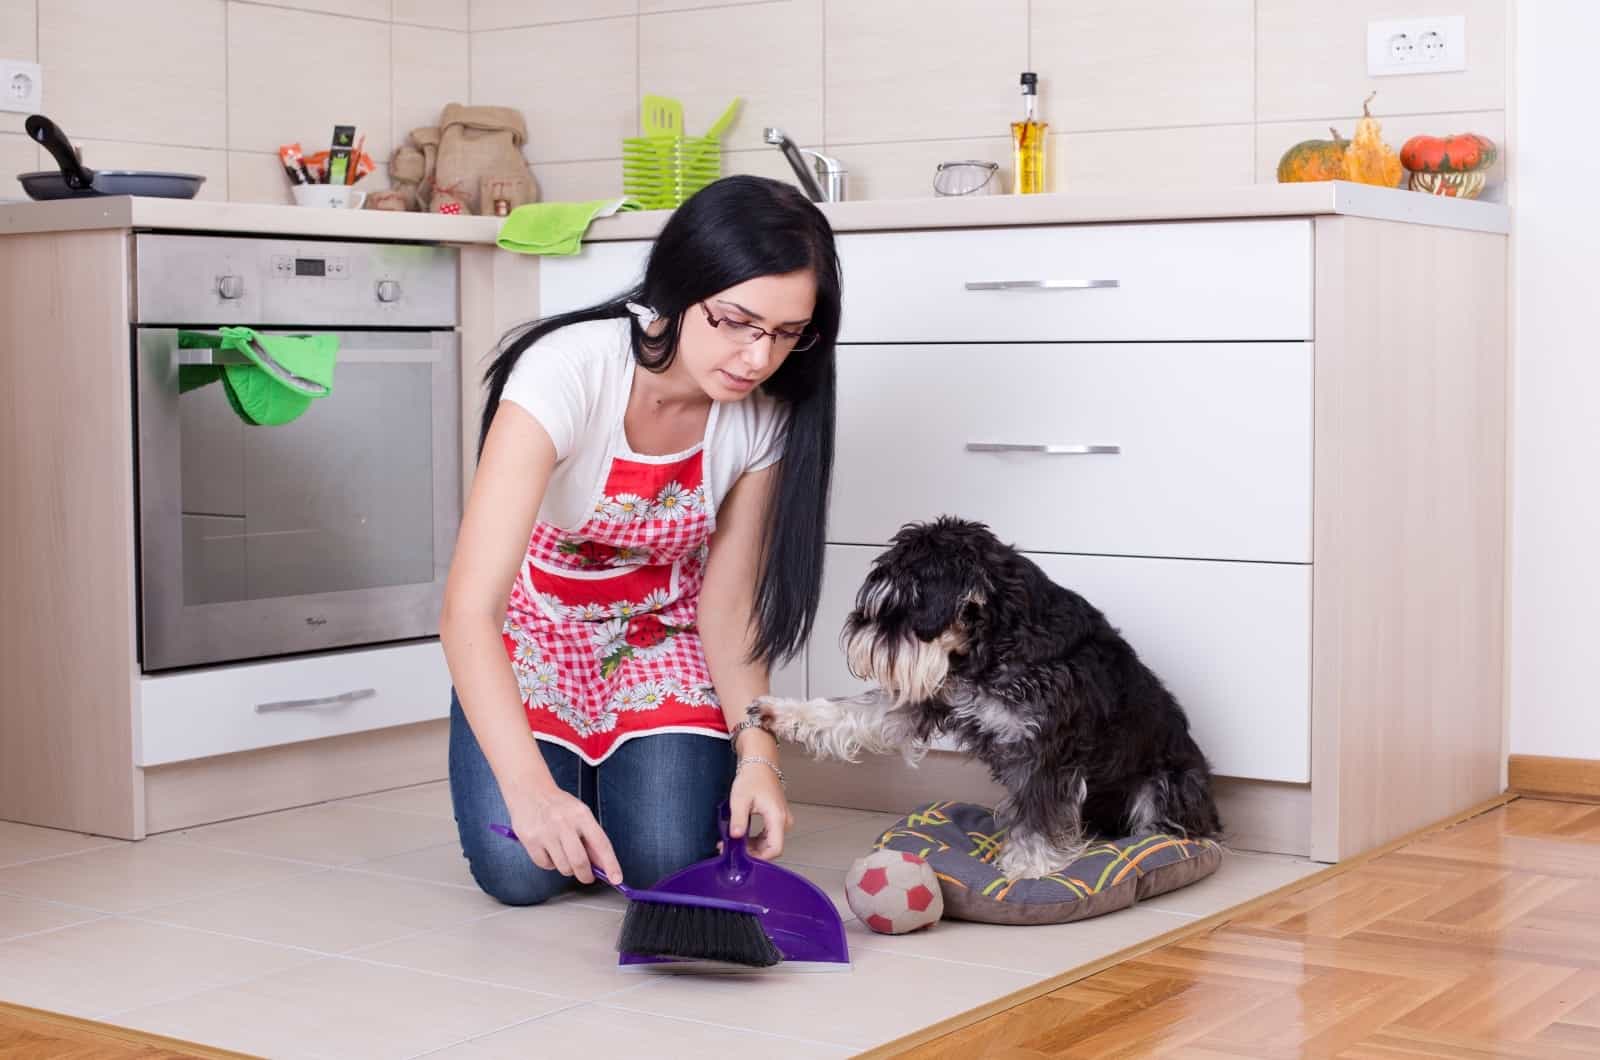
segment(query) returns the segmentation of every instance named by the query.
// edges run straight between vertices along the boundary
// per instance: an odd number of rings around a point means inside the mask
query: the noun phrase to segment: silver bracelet
[[[729,732],[731,742],[736,746],[738,736],[743,732],[751,728],[759,728],[770,733],[762,719],[752,716],[739,721]]]
[[[757,764],[764,765],[771,769],[777,777],[781,785],[786,791],[786,782],[783,772],[776,763],[769,759],[759,756],[744,756],[738,759],[735,772],[736,776],[748,764]]]

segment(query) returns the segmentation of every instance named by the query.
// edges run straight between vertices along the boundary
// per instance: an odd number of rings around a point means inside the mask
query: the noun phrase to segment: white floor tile
[[[0,999],[49,1010],[96,1016],[167,1000],[184,994],[266,974],[308,961],[312,956],[299,951],[174,927],[112,917],[0,943]]]
[[[307,861],[325,865],[345,865],[443,844],[458,839],[454,822],[420,814],[393,813],[347,803],[329,803],[231,821],[176,833],[174,839],[223,850]]]
[[[328,958],[227,988],[207,991],[176,1001],[143,1008],[118,1016],[119,1023],[156,1033],[275,1058],[315,1057],[348,1060],[411,1057],[492,1032],[569,1003],[549,996],[340,958]],[[605,1054],[603,1043],[595,1043],[596,1054]]]

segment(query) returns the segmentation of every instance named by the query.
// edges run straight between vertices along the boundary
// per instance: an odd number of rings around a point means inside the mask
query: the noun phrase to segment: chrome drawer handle
[[[991,281],[966,281],[965,289],[971,291],[1012,290],[1042,290],[1116,288],[1120,286],[1120,281],[1113,279],[1099,279],[1095,280],[1013,280]]]
[[[993,453],[1008,452],[1035,453],[1050,455],[1116,455],[1121,453],[1121,445],[1064,445],[968,442],[965,447],[968,452],[989,452]]]
[[[374,697],[378,694],[374,688],[364,688],[332,696],[312,699],[288,700],[255,704],[255,712],[264,713],[290,710],[341,707],[357,701]]]

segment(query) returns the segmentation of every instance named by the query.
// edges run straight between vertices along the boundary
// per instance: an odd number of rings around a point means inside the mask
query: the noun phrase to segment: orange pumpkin
[[[1282,156],[1277,168],[1278,182],[1312,182],[1345,179],[1345,156],[1351,142],[1340,136],[1337,130],[1330,128],[1333,140],[1306,140],[1291,146]]]
[[[1414,136],[1401,147],[1400,158],[1402,163],[1409,171],[1433,173],[1466,172],[1490,168],[1497,158],[1497,148],[1493,141],[1476,134],[1457,134],[1448,137]]]

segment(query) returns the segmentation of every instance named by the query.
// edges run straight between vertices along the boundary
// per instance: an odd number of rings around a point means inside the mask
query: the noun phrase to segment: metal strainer
[[[998,163],[981,160],[944,161],[938,164],[933,182],[934,192],[940,196],[955,196],[984,195],[992,193],[997,182]]]

